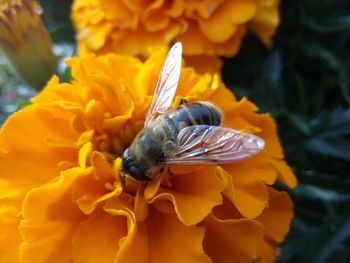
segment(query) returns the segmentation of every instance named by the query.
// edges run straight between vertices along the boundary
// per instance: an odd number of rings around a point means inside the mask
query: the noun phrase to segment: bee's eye
[[[129,154],[129,148],[128,148],[123,152],[122,156],[122,160],[124,161],[128,161],[126,160],[130,159]]]
[[[124,173],[130,174],[130,176],[136,180],[145,181],[149,181],[150,179],[147,175],[145,171],[137,164],[129,154],[129,149],[126,149],[123,154],[122,157],[122,169]]]
[[[144,181],[148,181],[148,177],[145,175],[145,171],[138,165],[134,163],[132,163],[129,167],[129,172],[134,179]]]
[[[131,158],[129,156],[129,149],[127,148],[124,152],[122,156],[122,170],[126,172],[127,171],[129,166],[130,166]]]

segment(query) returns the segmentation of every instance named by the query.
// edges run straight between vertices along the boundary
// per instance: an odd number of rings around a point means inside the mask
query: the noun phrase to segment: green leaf
[[[331,256],[337,253],[338,249],[341,248],[342,243],[348,239],[350,238],[350,213],[347,213],[344,217],[344,219],[339,223],[335,225],[333,233],[329,236],[331,236],[323,245],[320,249],[319,251],[314,257],[312,262],[322,263],[326,263],[331,262]]]
[[[328,19],[330,20],[323,22],[325,23],[321,23],[318,21],[312,20],[307,23],[310,28],[314,31],[320,33],[335,33],[343,31],[348,30],[350,29],[350,15],[347,15],[349,16],[345,16],[336,18]]]
[[[311,133],[311,131],[308,122],[305,120],[300,116],[296,114],[292,113],[288,111],[284,113],[285,115],[288,119],[293,125],[296,128],[304,134],[306,135],[310,135]]]
[[[339,86],[344,99],[348,105],[349,107],[350,105],[350,85],[349,76],[347,72],[346,72],[348,69],[344,67],[342,67],[339,73]]]
[[[341,159],[348,161],[350,161],[350,141],[346,140],[330,141],[326,141],[322,139],[318,138],[314,138],[312,139],[307,141],[305,147],[305,149],[311,152],[333,157]]]
[[[314,58],[319,58],[328,64],[329,67],[334,70],[338,69],[339,65],[339,61],[335,54],[335,53],[319,43],[312,42],[310,43],[306,42],[302,43],[302,49],[305,53],[307,55]]]

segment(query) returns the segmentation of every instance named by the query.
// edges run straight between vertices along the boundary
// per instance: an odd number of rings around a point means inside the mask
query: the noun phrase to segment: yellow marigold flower
[[[55,58],[51,50],[51,41],[39,15],[36,10],[38,6],[36,1],[22,0],[0,0],[0,47],[21,77],[29,84],[36,88],[41,88],[50,78],[56,71],[56,65]]]
[[[288,231],[292,213],[292,203],[287,194],[273,189],[272,184],[278,180],[290,187],[295,187],[296,180],[291,170],[285,162],[273,118],[268,114],[258,114],[256,106],[245,98],[237,102],[234,96],[222,83],[218,75],[200,75],[191,68],[182,68],[175,104],[182,97],[189,101],[207,100],[217,104],[225,116],[224,126],[256,134],[265,140],[266,146],[260,154],[247,160],[224,165],[188,166],[173,165],[165,168],[163,176],[145,186],[128,184],[128,192],[123,188],[120,178],[121,152],[128,147],[142,126],[165,55],[165,49],[155,49],[146,61],[114,54],[97,57],[93,55],[70,59],[67,63],[71,67],[74,80],[70,83],[59,83],[58,77],[53,77],[41,93],[33,99],[33,104],[13,114],[1,128],[0,139],[0,262],[11,262],[125,262],[272,262],[277,254],[278,247]]]
[[[136,56],[147,56],[147,51],[150,46],[167,46],[176,41],[180,41],[184,44],[184,56],[234,56],[239,49],[242,38],[250,27],[266,45],[271,46],[271,39],[278,25],[278,13],[279,0],[224,0],[190,1],[179,0],[169,1],[134,1],[112,0],[75,0],[72,9],[72,19],[76,28],[80,54],[92,53],[101,54],[112,52]]]

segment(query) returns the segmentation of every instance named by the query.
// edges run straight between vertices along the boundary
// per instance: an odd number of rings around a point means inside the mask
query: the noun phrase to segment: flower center
[[[137,134],[140,130],[139,125],[127,125],[115,133],[106,132],[101,134],[97,134],[93,137],[92,141],[94,146],[94,149],[103,153],[107,160],[112,164],[116,158],[120,157],[126,148],[128,148]]]

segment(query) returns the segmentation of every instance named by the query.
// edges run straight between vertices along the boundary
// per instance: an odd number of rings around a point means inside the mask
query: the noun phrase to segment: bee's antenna
[[[120,173],[120,179],[122,186],[122,188],[126,191],[127,191],[126,184],[126,174],[122,171],[120,171],[119,175]]]

